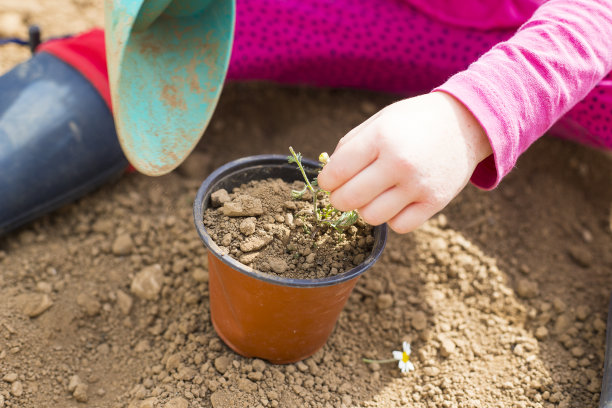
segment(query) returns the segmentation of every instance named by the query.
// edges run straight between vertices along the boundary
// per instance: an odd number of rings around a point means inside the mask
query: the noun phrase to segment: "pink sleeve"
[[[531,18],[509,40],[495,46],[465,70],[453,76],[436,90],[447,92],[462,101],[480,122],[487,134],[494,154],[479,164],[470,181],[484,189],[494,188],[513,167],[520,154],[542,135],[565,113],[584,97],[612,68],[612,0],[552,0],[539,7]]]

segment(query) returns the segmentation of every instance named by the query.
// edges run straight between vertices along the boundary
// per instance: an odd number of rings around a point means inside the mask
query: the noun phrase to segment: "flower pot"
[[[280,364],[296,362],[309,357],[323,346],[332,332],[339,315],[360,275],[372,266],[381,254],[386,242],[387,228],[384,224],[374,228],[374,241],[371,253],[356,267],[337,275],[319,279],[291,279],[257,271],[222,253],[218,245],[212,240],[203,223],[204,211],[211,205],[210,194],[221,188],[231,191],[235,187],[252,180],[279,178],[289,182],[301,179],[301,175],[294,164],[287,163],[287,157],[280,155],[262,155],[244,158],[229,163],[219,168],[204,181],[198,191],[194,205],[194,218],[197,231],[208,249],[209,267],[209,290],[211,319],[218,336],[233,350],[246,357],[256,357]],[[318,166],[316,162],[304,159],[303,163],[311,177],[315,177]]]

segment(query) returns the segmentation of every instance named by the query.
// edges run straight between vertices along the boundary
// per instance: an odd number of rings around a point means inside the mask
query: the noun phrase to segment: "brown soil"
[[[362,263],[372,250],[374,239],[371,228],[361,220],[346,229],[337,231],[329,226],[317,223],[313,210],[312,196],[309,191],[298,200],[292,200],[291,191],[302,191],[305,183],[298,181],[290,184],[280,179],[255,180],[237,187],[230,194],[223,188],[212,193],[212,206],[205,211],[204,224],[214,242],[219,245],[221,252],[258,271],[288,278],[305,279],[324,278],[342,273]],[[318,195],[318,208],[324,208],[329,204],[325,193],[321,191]]]
[[[284,154],[289,143],[300,148],[305,156],[314,157],[321,151],[331,151],[342,134],[395,98],[366,92],[283,87],[266,84],[229,84],[203,141],[180,171],[160,178],[130,175],[0,240],[0,407],[442,407],[596,407],[602,374],[607,306],[612,285],[612,160],[602,153],[562,141],[545,138],[534,145],[499,189],[486,193],[469,186],[444,212],[413,233],[404,235],[391,234],[381,260],[360,279],[326,346],[314,356],[297,364],[277,366],[235,355],[217,338],[209,320],[206,253],[193,227],[191,206],[199,184],[212,169],[237,157],[263,153]],[[4,0],[0,17],[14,11],[23,33],[25,23],[41,23],[44,34],[64,34],[102,23],[101,2],[69,1]],[[389,358],[405,339],[411,342],[416,370],[402,376],[395,365],[363,365],[361,358]],[[12,47],[0,47],[1,71],[27,57],[27,51]]]

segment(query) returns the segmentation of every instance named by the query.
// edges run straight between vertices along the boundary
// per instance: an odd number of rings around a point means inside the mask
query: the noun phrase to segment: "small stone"
[[[539,291],[537,282],[526,278],[522,278],[518,280],[516,290],[519,297],[526,299],[536,297]]]
[[[377,297],[376,304],[379,310],[382,310],[390,308],[393,304],[394,301],[392,295],[385,293],[383,294],[382,294]]]
[[[559,316],[558,317],[555,323],[554,329],[554,333],[557,334],[561,334],[565,333],[572,323],[572,319],[567,314],[563,314]]]
[[[247,376],[249,380],[255,381],[259,381],[263,378],[263,374],[262,373],[257,371],[249,372]]]
[[[420,311],[418,311],[412,314],[411,325],[415,330],[420,331],[425,329],[427,325],[427,318],[424,312]]]
[[[166,361],[166,369],[169,371],[175,369],[176,369],[180,366],[181,362],[182,359],[180,354],[179,353],[175,353],[175,354],[170,355]]]
[[[247,265],[248,265],[255,261],[255,260],[260,254],[260,252],[252,252],[250,253],[244,254],[240,256],[239,260],[242,264]]]
[[[74,375],[70,377],[68,388],[68,391],[72,393],[75,389],[76,389],[77,385],[81,383],[81,381],[78,375]]]
[[[20,382],[22,381],[16,381],[12,383],[10,392],[13,396],[20,397],[23,393],[23,384]]]
[[[179,369],[177,379],[185,381],[190,381],[194,378],[197,373],[198,372],[194,369],[190,367],[183,367]]]
[[[448,357],[454,353],[456,346],[454,342],[450,339],[446,338],[442,338],[440,341],[440,354],[444,357]]]
[[[130,312],[133,304],[133,300],[132,297],[121,290],[118,290],[116,294],[117,298],[117,304],[120,310],[124,315],[128,315]]]
[[[133,242],[131,236],[127,233],[123,233],[118,236],[113,243],[112,247],[112,251],[114,255],[121,256],[129,255],[133,249]]]
[[[39,316],[47,310],[54,304],[50,297],[46,294],[34,294],[28,296],[24,309],[24,313],[28,316],[32,318]]]
[[[230,217],[236,217],[257,216],[263,214],[263,206],[261,200],[250,196],[244,195],[240,195],[233,200],[229,202],[224,202],[222,209],[223,214]]]
[[[40,293],[46,293],[48,294],[52,292],[52,286],[50,283],[42,281],[36,283],[36,291]]]
[[[223,374],[227,371],[232,361],[229,357],[225,356],[221,356],[217,358],[216,358],[214,362],[215,369],[220,373]]]
[[[90,316],[94,316],[100,313],[101,307],[100,303],[93,295],[86,293],[80,293],[76,298],[77,303],[85,313],[86,315]]]
[[[221,245],[227,247],[231,245],[233,238],[231,233],[227,233],[222,237],[221,241]]]
[[[231,200],[229,195],[228,192],[224,189],[219,189],[211,194],[211,200],[213,207],[219,207],[223,205]]]
[[[571,349],[571,353],[574,357],[579,358],[577,357],[582,357],[585,353],[584,349],[582,347],[576,346]]]
[[[15,382],[18,378],[18,374],[13,372],[7,374],[1,379],[6,382],[11,383]]]
[[[543,340],[547,338],[548,334],[548,330],[546,327],[542,326],[541,326],[537,328],[535,332],[535,337],[539,340]]]
[[[195,268],[192,273],[192,275],[195,281],[202,283],[207,283],[209,280],[209,272],[206,270],[202,268]]]
[[[138,408],[155,408],[155,405],[156,407],[158,401],[156,397],[150,397],[140,402]]]
[[[164,406],[164,408],[188,408],[189,404],[187,400],[182,397],[175,397],[167,402]]]
[[[250,393],[257,391],[257,385],[248,379],[246,378],[239,378],[238,381],[238,387],[241,391],[245,392]]]
[[[590,267],[592,263],[593,259],[593,255],[588,249],[574,246],[570,248],[569,253],[571,259],[579,266],[586,268]]]
[[[268,261],[270,267],[275,273],[280,274],[284,273],[288,268],[288,266],[285,260],[280,258],[270,258]]]
[[[252,366],[255,371],[262,372],[266,369],[266,363],[262,360],[258,359],[254,359],[252,363]]]
[[[252,235],[256,230],[256,219],[253,217],[249,217],[245,219],[240,223],[239,228],[242,234],[246,236]]]
[[[154,264],[143,269],[136,275],[132,281],[130,289],[132,293],[133,293],[140,298],[148,300],[153,300],[157,298],[161,290],[163,279],[163,273],[160,264]]]
[[[0,14],[0,37],[22,37],[27,36],[27,28],[22,18],[21,14],[14,12],[4,12]]]
[[[150,349],[150,345],[148,340],[146,339],[141,339],[134,347],[134,351],[138,353],[141,353]]]
[[[438,367],[434,366],[427,366],[429,367],[425,367],[423,370],[424,375],[429,377],[433,377],[437,376],[440,372],[440,370]]]
[[[269,244],[272,240],[272,237],[265,235],[256,235],[246,239],[240,243],[240,250],[244,252],[250,252],[258,250]]]
[[[88,400],[88,396],[87,394],[88,388],[87,384],[81,383],[79,383],[74,390],[73,393],[74,398],[79,402],[87,402]]]
[[[589,310],[588,306],[584,305],[581,305],[576,308],[576,318],[581,321],[582,321],[586,320],[589,315]]]

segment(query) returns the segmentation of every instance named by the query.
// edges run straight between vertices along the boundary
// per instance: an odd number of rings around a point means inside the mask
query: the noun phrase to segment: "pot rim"
[[[331,286],[356,278],[371,267],[379,258],[386,244],[388,229],[386,223],[374,227],[374,243],[371,253],[365,258],[363,262],[351,269],[340,274],[329,277],[313,279],[306,279],[286,278],[258,271],[239,262],[227,254],[223,255],[219,246],[212,240],[203,223],[203,215],[206,208],[205,202],[209,200],[215,186],[221,181],[248,168],[261,167],[268,165],[289,165],[286,155],[265,154],[245,157],[226,163],[211,173],[202,183],[197,193],[193,207],[194,222],[199,236],[207,248],[221,261],[233,269],[259,280],[282,286],[308,288]],[[303,164],[311,168],[316,168],[320,165],[312,159],[302,158]]]

